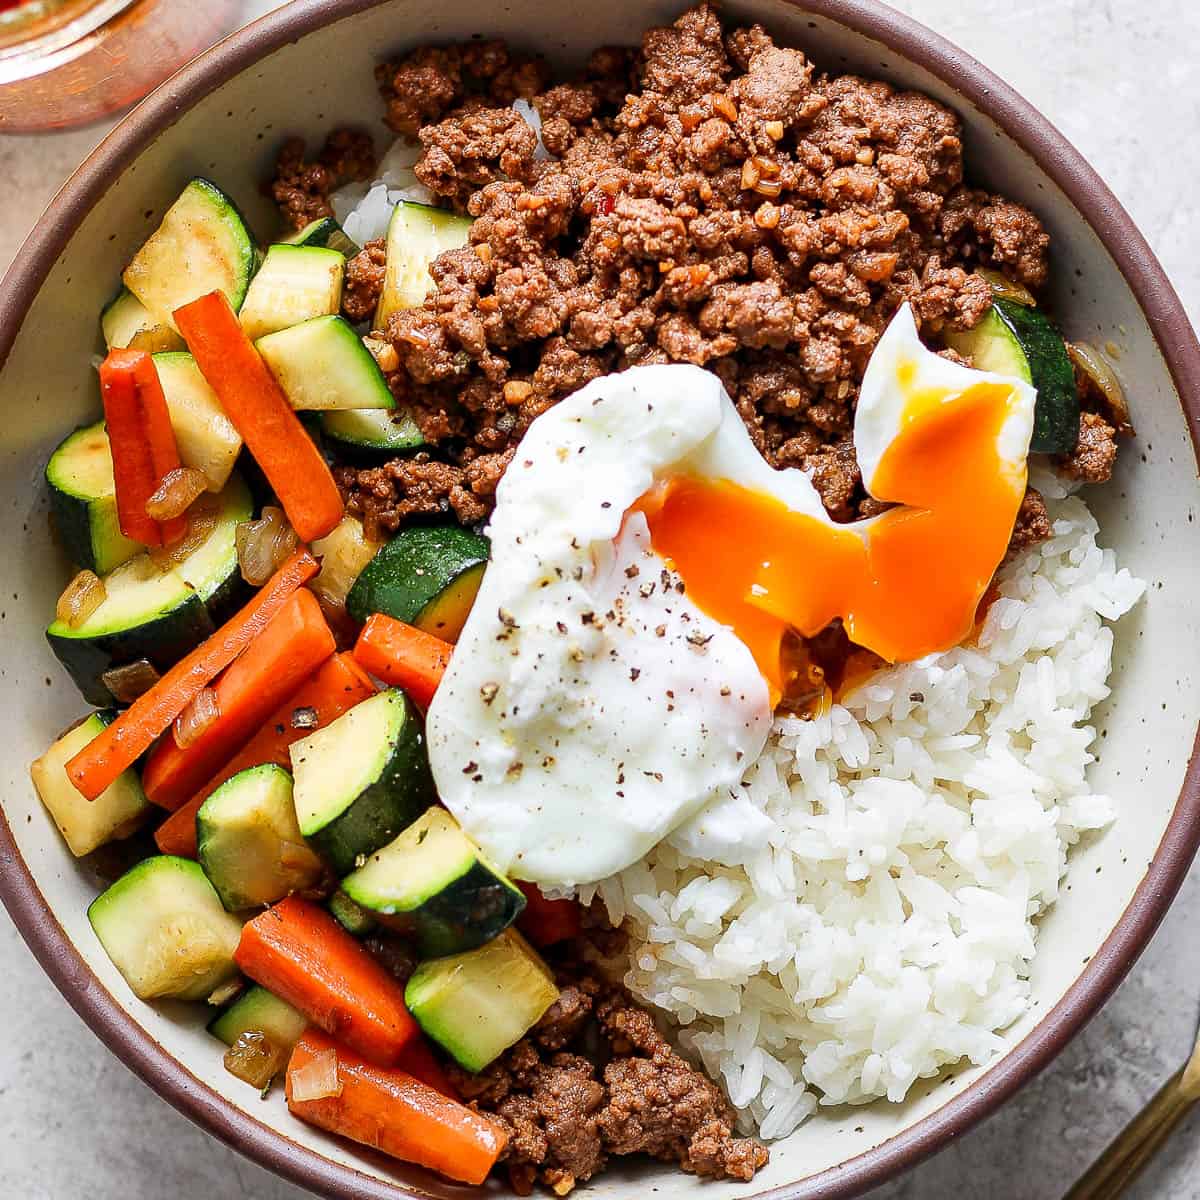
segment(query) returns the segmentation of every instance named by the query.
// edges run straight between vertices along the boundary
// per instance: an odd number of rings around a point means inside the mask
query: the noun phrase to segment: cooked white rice
[[[1113,621],[1136,603],[1144,587],[1096,545],[1097,524],[1081,500],[1061,496],[1050,505],[1054,536],[1005,567],[978,643],[878,673],[819,720],[780,718],[764,753],[745,778],[740,825],[753,845],[744,857],[731,847],[708,846],[725,864],[687,857],[685,836],[663,843],[642,862],[593,889],[632,936],[627,986],[677,1024],[678,1042],[723,1083],[743,1125],[769,1139],[787,1135],[821,1103],[902,1100],[915,1081],[963,1059],[980,1065],[1001,1047],[1000,1032],[1026,1010],[1038,914],[1055,901],[1071,844],[1114,819],[1112,802],[1088,788],[1090,710],[1108,694]]]

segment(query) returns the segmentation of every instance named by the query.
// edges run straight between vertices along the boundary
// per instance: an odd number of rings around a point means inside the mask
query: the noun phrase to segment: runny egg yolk
[[[648,521],[654,550],[677,569],[693,602],[712,618],[729,626],[750,650],[777,703],[784,689],[781,644],[789,628],[811,638],[840,616],[852,641],[890,662],[909,661],[959,644],[971,634],[978,605],[1004,556],[1026,487],[1025,458],[1015,461],[1000,454],[1001,432],[1014,399],[1012,389],[1001,382],[981,381],[949,400],[941,391],[909,394],[897,433],[880,460],[869,489],[876,498],[899,505],[871,520],[845,526],[792,510],[774,496],[719,479],[680,475],[661,481],[638,505]]]

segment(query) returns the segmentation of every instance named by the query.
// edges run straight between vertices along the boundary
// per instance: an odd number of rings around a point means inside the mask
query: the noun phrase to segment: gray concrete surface
[[[1200,315],[1200,214],[1191,192],[1200,176],[1200,7],[1191,0],[899,0],[898,6],[943,32],[1004,76],[1054,120],[1094,163],[1130,210],[1165,264],[1194,319]],[[165,1105],[106,1052],[44,978],[11,925],[0,916],[0,1195],[7,1200],[202,1200],[298,1200],[304,1194],[223,1148]],[[1200,873],[1195,872],[1151,947],[1107,1008],[1046,1072],[990,1121],[906,1177],[873,1193],[874,1200],[1054,1200],[1186,1055],[1200,1010]],[[35,214],[103,131],[94,129],[42,139],[0,138],[0,268],[8,264]],[[1184,1126],[1131,1194],[1138,1200],[1193,1200],[1200,1197],[1200,1115]],[[264,11],[274,4],[251,0],[247,10]]]

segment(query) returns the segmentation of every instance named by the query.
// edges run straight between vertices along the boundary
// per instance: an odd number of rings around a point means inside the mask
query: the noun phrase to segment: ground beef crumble
[[[333,190],[347,182],[369,180],[374,174],[376,163],[373,140],[366,132],[342,128],[334,131],[327,139],[315,162],[305,162],[305,142],[299,138],[289,138],[283,145],[277,157],[275,178],[270,186],[270,193],[290,229],[299,230],[314,220],[334,215],[328,197]]]
[[[437,287],[422,306],[396,313],[377,335],[392,342],[400,364],[388,381],[429,442],[427,456],[338,475],[349,509],[388,532],[409,519],[450,514],[468,525],[487,517],[498,472],[532,420],[564,396],[603,374],[641,363],[688,361],[717,371],[767,461],[809,470],[832,516],[846,521],[881,509],[862,489],[850,441],[860,378],[879,336],[900,303],[910,301],[927,338],[976,325],[990,306],[990,287],[974,270],[985,265],[1036,291],[1046,283],[1049,238],[1035,216],[1021,205],[963,184],[961,125],[955,113],[930,98],[857,76],[823,74],[799,50],[778,46],[761,26],[724,30],[713,7],[703,4],[645,35],[639,51],[603,47],[576,78],[553,82],[544,63],[495,41],[419,49],[377,70],[390,128],[421,143],[416,176],[447,203],[475,217],[468,248],[444,253],[430,269]],[[326,210],[330,180],[344,172],[362,178],[363,148],[342,130],[313,165],[289,142],[274,191],[292,225]],[[373,242],[349,263],[344,312],[357,321],[372,315],[382,283],[383,247]],[[1089,480],[1104,475],[1106,457],[1099,428],[1089,423],[1065,469]],[[510,106],[520,96],[538,108],[548,157],[539,152],[534,131]]]
[[[699,1176],[748,1180],[768,1161],[768,1152],[758,1141],[734,1136],[732,1111],[714,1083],[679,1056],[661,1034],[649,1013],[632,1001],[624,989],[594,974],[571,973],[560,978],[560,997],[527,1036],[478,1076],[452,1068],[453,1080],[468,1103],[499,1118],[511,1135],[504,1161],[513,1190],[526,1196],[538,1182],[562,1196],[600,1171],[609,1157],[640,1153],[674,1163]],[[599,1047],[600,1052],[582,1053],[584,1046]]]

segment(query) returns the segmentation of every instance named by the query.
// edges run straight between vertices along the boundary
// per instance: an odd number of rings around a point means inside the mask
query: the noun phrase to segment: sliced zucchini
[[[446,810],[433,806],[390,843],[370,856],[367,863],[343,880],[342,891],[362,908],[389,918],[398,918],[414,934],[423,957],[440,957],[473,949],[495,938],[517,919],[525,905],[524,895],[486,857]]]
[[[219,492],[228,481],[242,447],[242,438],[226,415],[215,394],[203,376],[191,355],[187,353],[154,354],[154,362],[167,404],[182,464],[200,471],[205,475],[210,491]]]
[[[308,1020],[290,1005],[263,987],[256,985],[249,988],[216,1016],[207,1026],[209,1032],[228,1046],[233,1046],[244,1033],[262,1032],[280,1049],[290,1051],[308,1026]]]
[[[348,259],[358,254],[361,247],[346,235],[339,223],[331,217],[315,219],[298,232],[282,240],[285,245],[326,247],[340,252]]]
[[[158,324],[138,299],[124,286],[115,297],[101,312],[101,328],[107,349],[127,348],[151,353],[185,349],[185,344],[179,334],[164,324]]]
[[[84,856],[110,841],[123,838],[136,831],[150,813],[150,807],[135,769],[127,769],[93,801],[85,799],[66,776],[66,763],[95,738],[116,717],[115,709],[93,713],[57,740],[31,767],[31,777],[41,800],[75,856]]]
[[[983,319],[971,331],[947,333],[947,344],[957,352],[970,358],[977,369],[1014,376],[1032,384],[1037,392],[1031,450],[1044,453],[1068,453],[1076,447],[1079,427],[1079,401],[1073,369],[1061,336],[1046,316],[1038,309],[996,297]]]
[[[71,560],[77,565],[103,575],[141,551],[143,547],[137,542],[124,536],[120,530],[115,498],[115,487],[110,446],[104,422],[100,422],[73,432],[53,452],[45,471],[58,531]]]
[[[290,746],[294,783],[294,802],[301,832],[339,875],[345,875],[396,836],[426,810],[435,798],[422,721],[410,699],[399,689],[388,689],[353,707],[335,721]]]
[[[328,905],[329,911],[343,928],[356,937],[363,937],[376,928],[377,922],[372,914],[349,898],[344,891],[338,890],[330,898]]]
[[[362,524],[357,518],[347,515],[331,533],[312,543],[311,550],[321,563],[321,570],[310,584],[311,589],[337,607],[345,607],[348,593],[355,580],[379,549],[379,543],[366,538]]]
[[[376,313],[374,328],[383,329],[392,313],[405,308],[420,306],[434,285],[428,268],[440,254],[467,245],[472,219],[444,209],[401,201],[390,218],[387,236],[385,279]]]
[[[320,413],[322,433],[345,446],[358,450],[397,453],[424,445],[425,441],[416,423],[408,412],[403,410],[360,409]]]
[[[422,963],[407,984],[405,998],[411,1012],[426,1034],[447,1050],[460,1065],[472,1072],[480,1071],[527,1033],[559,996],[549,968],[515,929],[508,929],[492,942],[468,952]]]
[[[198,860],[229,912],[268,905],[315,884],[323,872],[322,863],[304,842],[296,820],[291,776],[279,765],[268,763],[239,772],[217,788],[203,803],[196,816]]]
[[[177,567],[161,571],[146,554],[137,555],[104,577],[107,597],[82,625],[72,628],[57,619],[46,629],[49,644],[88,701],[100,708],[115,702],[101,675],[110,669],[145,657],[162,672],[215,631],[220,616],[242,588],[235,538],[236,525],[252,516],[250,493],[236,475],[216,499],[216,524],[208,538]]]
[[[157,998],[202,999],[237,973],[233,957],[241,935],[241,922],[224,910],[216,893],[196,861],[169,856],[154,856],[138,864],[100,895],[88,908],[89,920],[104,949],[136,995],[143,1000]]]
[[[394,400],[382,371],[352,326],[340,316],[320,316],[260,338],[255,344],[294,409],[327,411],[394,408]]]
[[[239,316],[244,332],[253,340],[319,316],[339,313],[346,257],[336,250],[310,244],[302,245],[279,244],[269,247],[261,267],[252,280]]]
[[[232,200],[207,179],[197,178],[189,182],[173,205],[167,211],[160,225],[134,257],[123,274],[123,282],[148,311],[153,321],[175,330],[173,315],[175,309],[215,290],[224,292],[235,312],[240,310],[256,265],[257,251],[245,222]]]
[[[452,642],[457,639],[477,594],[490,550],[485,537],[455,526],[409,526],[387,543],[360,573],[347,598],[347,609],[355,621],[364,622],[372,613],[380,612]]]

